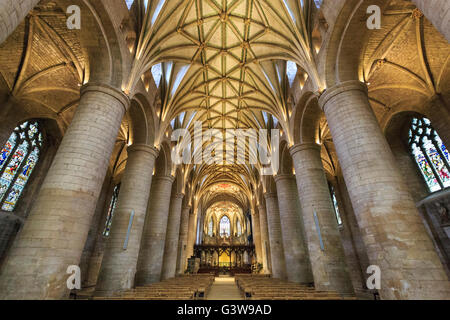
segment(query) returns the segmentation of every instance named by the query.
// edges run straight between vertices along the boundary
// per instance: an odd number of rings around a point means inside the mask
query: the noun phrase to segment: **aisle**
[[[214,282],[207,297],[207,300],[243,300],[243,297],[237,286],[235,282],[235,277],[216,277]]]

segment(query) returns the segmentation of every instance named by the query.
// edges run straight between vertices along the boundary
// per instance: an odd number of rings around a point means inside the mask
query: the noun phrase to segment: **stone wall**
[[[443,264],[446,268],[447,275],[450,277],[450,190],[444,190],[440,192],[434,193],[417,203],[418,208],[421,213],[430,235]]]

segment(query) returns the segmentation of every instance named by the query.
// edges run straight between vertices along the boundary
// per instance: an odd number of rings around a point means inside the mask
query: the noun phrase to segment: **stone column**
[[[177,268],[177,274],[183,274],[186,269],[186,260],[188,236],[188,231],[190,211],[190,206],[182,206],[180,226],[179,241],[178,249]]]
[[[262,263],[262,258],[261,241],[260,226],[260,222],[259,215],[254,212],[254,210],[252,210],[252,223],[253,237],[253,241],[255,245],[256,256],[257,260],[258,263]]]
[[[447,0],[411,0],[417,7],[445,38],[450,42],[450,2]]]
[[[266,202],[267,215],[268,225],[268,229],[270,241],[272,274],[273,277],[285,280],[287,279],[286,268],[283,244],[280,216],[277,197],[277,193],[267,193],[264,195]]]
[[[162,280],[163,280],[175,277],[177,262],[178,246],[179,242],[180,228],[181,210],[184,194],[180,193],[175,193],[177,194],[172,194],[170,203],[166,237],[164,253],[162,272]]]
[[[344,294],[353,294],[354,292],[348,268],[346,264],[345,253],[343,248],[329,188],[322,163],[321,154],[321,146],[314,143],[297,144],[290,150],[295,168],[297,181],[298,192],[302,209],[304,226],[315,287],[319,290],[332,290]],[[324,248],[322,250],[314,216],[314,211],[316,212],[322,240]]]
[[[342,226],[339,226],[339,231],[341,238],[342,245],[346,257],[346,261],[355,294],[358,297],[368,296],[372,299],[372,294],[367,290],[366,281],[369,275],[366,273],[367,269],[370,265],[365,247],[357,221],[348,194],[341,172],[338,175],[334,177],[332,182],[334,189],[342,222]]]
[[[304,237],[303,224],[300,214],[301,211],[297,193],[297,188],[294,175],[289,174],[280,174],[275,177],[279,210],[286,267],[287,279],[292,282],[307,284],[313,282],[310,263]]]
[[[325,113],[334,142],[345,180],[371,264],[379,266],[381,270],[381,287],[380,294],[383,299],[439,299],[448,298],[450,294],[449,282],[432,242],[427,233],[407,187],[400,174],[391,151],[384,137],[368,100],[367,87],[358,81],[347,81],[329,89],[320,97],[320,104]]]
[[[165,244],[168,218],[172,184],[175,178],[171,176],[155,176],[151,187],[150,198],[148,204],[148,212],[145,222],[143,239],[142,239],[136,276],[136,285],[142,286],[161,281],[161,275]]]
[[[80,102],[73,119],[61,143],[32,210],[1,271],[0,278],[0,299],[58,299],[66,297],[68,293],[66,282],[68,266],[79,264],[82,251],[84,247],[91,221],[107,170],[123,116],[129,105],[129,100],[121,91],[107,86],[90,84],[82,88]]]
[[[0,2],[0,44],[2,44],[15,30],[18,26],[25,18],[30,11],[38,4],[40,0],[4,0]]]
[[[429,101],[427,111],[427,116],[430,120],[433,127],[438,133],[440,137],[448,149],[450,147],[450,107],[446,106],[441,95],[434,95]]]
[[[0,267],[4,259],[6,258],[8,250],[11,246],[14,240],[24,221],[20,218],[11,213],[2,212],[0,215]]]
[[[187,259],[191,258],[191,257],[194,253],[194,247],[196,239],[196,226],[197,218],[196,220],[197,214],[192,213],[189,215],[188,228],[187,244],[186,257],[185,262],[187,267]]]
[[[134,281],[146,214],[149,195],[152,182],[152,177],[155,160],[158,155],[159,151],[155,148],[151,146],[142,144],[134,144],[127,149],[128,155],[126,168],[121,182],[121,186],[118,200],[114,215],[111,231],[106,246],[96,288],[97,293],[107,294],[133,288]],[[131,221],[131,228],[128,234],[131,216],[134,210],[134,216]],[[124,244],[128,235],[128,243],[126,249],[124,249]]]
[[[104,228],[104,223],[103,226],[98,228],[94,248],[88,262],[88,267],[86,277],[86,287],[91,287],[96,286],[101,266],[107,239],[103,236]],[[107,215],[108,211],[104,210],[101,221],[105,222]]]
[[[89,287],[89,271],[91,262],[91,258],[95,250],[99,231],[101,230],[103,231],[104,226],[104,222],[103,218],[105,210],[105,207],[110,207],[107,204],[107,199],[109,200],[111,185],[111,174],[108,170],[99,198],[97,202],[96,209],[94,214],[92,220],[90,228],[80,261],[79,265],[81,272],[81,280],[82,288]]]
[[[268,229],[267,218],[266,210],[264,205],[260,204],[258,207],[260,224],[261,246],[263,261],[264,274],[270,274],[271,272],[271,266],[270,259],[271,261],[270,251],[270,245]]]

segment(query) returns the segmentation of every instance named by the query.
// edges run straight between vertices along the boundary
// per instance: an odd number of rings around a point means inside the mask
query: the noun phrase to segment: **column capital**
[[[159,175],[155,175],[153,178],[153,179],[158,180],[164,180],[168,182],[173,183],[175,181],[175,177],[171,176],[163,175],[157,176]]]
[[[357,80],[349,80],[351,81],[346,81],[338,84],[332,87],[327,89],[321,96],[319,99],[319,104],[323,111],[329,100],[342,93],[354,90],[363,92],[367,95],[368,94],[368,90],[367,85]]]
[[[80,91],[81,95],[81,96],[88,92],[100,92],[104,94],[106,94],[116,99],[121,103],[124,108],[124,109],[126,113],[130,105],[130,100],[128,96],[122,91],[121,90],[106,84],[91,82],[82,86]]]
[[[176,199],[181,200],[184,198],[184,194],[182,193],[176,193],[172,195],[172,198]]]
[[[290,173],[286,174],[279,174],[274,177],[275,182],[278,182],[284,180],[295,180],[295,176],[293,174],[289,174]]]
[[[269,193],[266,193],[264,194],[264,198],[267,199],[275,198],[277,197],[277,193],[273,192]]]
[[[313,150],[318,151],[320,152],[322,147],[321,145],[314,143],[298,143],[300,144],[296,144],[290,148],[290,153],[293,158],[296,153],[306,150]]]
[[[182,208],[182,210],[189,210],[190,212],[191,206],[192,205],[183,205]]]
[[[159,152],[160,151],[156,148],[152,146],[144,144],[134,144],[130,146],[127,149],[128,154],[135,152],[146,152],[152,155],[156,158],[158,156]]]

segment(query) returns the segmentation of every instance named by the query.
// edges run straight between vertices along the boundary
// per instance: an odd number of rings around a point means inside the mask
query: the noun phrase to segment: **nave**
[[[235,296],[236,286],[244,298],[291,299],[380,299],[387,300],[450,299],[450,33],[450,0],[0,0],[0,300],[64,300],[75,296],[92,298],[183,299]]]

